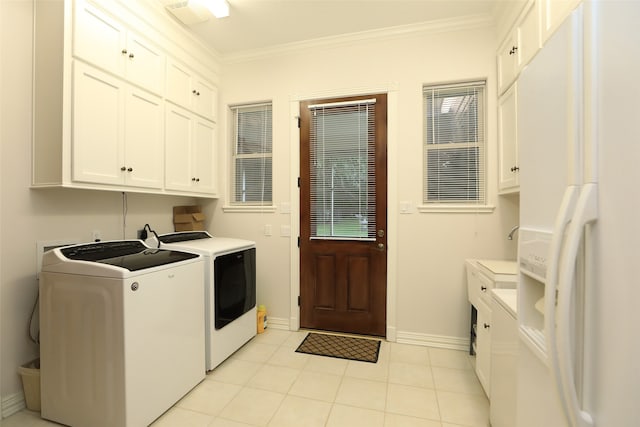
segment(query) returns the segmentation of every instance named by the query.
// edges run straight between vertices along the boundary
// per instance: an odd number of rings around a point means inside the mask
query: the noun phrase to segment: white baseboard
[[[290,324],[288,319],[286,318],[279,318],[268,316],[267,321],[268,324],[268,328],[283,330],[290,330]]]
[[[442,348],[468,351],[469,347],[469,338],[465,338],[445,336],[433,335],[410,332],[397,331],[397,343],[409,344]]]
[[[26,408],[25,398],[23,393],[15,393],[5,397],[3,395],[1,403],[1,415],[0,419],[8,417]]]

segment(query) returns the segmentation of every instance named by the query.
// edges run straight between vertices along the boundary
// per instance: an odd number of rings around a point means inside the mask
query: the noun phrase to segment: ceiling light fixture
[[[225,0],[207,0],[205,3],[206,6],[216,18],[221,18],[229,16],[229,3]]]

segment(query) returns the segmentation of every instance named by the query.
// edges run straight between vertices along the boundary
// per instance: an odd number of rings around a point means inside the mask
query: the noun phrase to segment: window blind
[[[375,203],[376,198],[375,177],[375,99],[315,105],[309,106],[311,117],[310,142],[310,203],[311,239],[324,239],[375,240],[376,220]]]
[[[484,81],[444,86],[431,86],[423,88],[424,107],[424,180],[423,203],[477,203],[484,204],[486,200],[485,165],[486,144],[485,140]]]
[[[232,182],[233,204],[262,205],[272,205],[272,108],[271,103],[263,104],[237,106],[231,107],[234,123],[233,129],[232,172]]]

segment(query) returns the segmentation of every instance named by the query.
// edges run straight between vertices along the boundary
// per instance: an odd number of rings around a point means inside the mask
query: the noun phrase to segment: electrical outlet
[[[265,224],[264,227],[264,235],[267,236],[272,236],[272,225],[270,224]]]
[[[101,239],[101,232],[98,230],[93,230],[92,233],[92,240],[95,241],[100,241]]]

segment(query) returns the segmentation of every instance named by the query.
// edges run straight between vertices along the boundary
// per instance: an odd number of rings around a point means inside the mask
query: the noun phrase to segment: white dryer
[[[194,252],[205,257],[205,332],[206,366],[207,371],[212,370],[257,334],[256,283],[256,245],[253,241],[231,238],[215,237],[204,231],[166,233],[159,236],[161,247]]]
[[[44,254],[40,284],[41,376],[41,413],[43,418],[74,426],[142,426],[150,424],[201,381],[205,375],[204,346],[204,325],[203,258],[196,254],[164,249],[151,249],[139,240],[94,243],[55,249]]]

